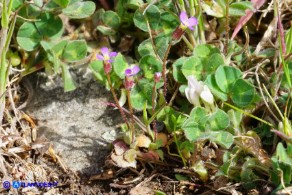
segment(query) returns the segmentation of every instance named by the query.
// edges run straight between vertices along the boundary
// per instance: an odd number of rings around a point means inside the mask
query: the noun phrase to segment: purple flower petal
[[[136,75],[140,70],[139,66],[136,65],[131,68],[126,69],[125,71],[125,75],[126,77],[130,77]]]
[[[188,25],[189,28],[197,25],[198,23],[197,19],[194,17],[190,17],[188,20],[189,27]]]
[[[117,56],[117,52],[110,52],[109,55],[110,57],[114,57]]]
[[[139,66],[135,65],[132,69],[132,74],[135,75],[138,73],[139,73],[140,69]]]
[[[101,53],[104,55],[102,56],[107,55],[109,54],[109,49],[106,47],[102,47],[101,49]]]
[[[97,53],[96,58],[100,60],[104,60],[104,57],[102,55],[98,54]]]
[[[125,70],[125,75],[126,77],[130,77],[132,73],[132,70],[130,68]]]
[[[183,12],[180,13],[180,18],[181,24],[182,22],[185,26],[188,22],[188,18],[187,13],[183,11]]]

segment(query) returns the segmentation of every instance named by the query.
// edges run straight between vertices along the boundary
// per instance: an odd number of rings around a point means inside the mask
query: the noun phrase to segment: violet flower
[[[192,17],[188,18],[187,13],[183,11],[183,12],[180,13],[180,21],[182,25],[183,30],[184,29],[189,28],[190,30],[194,30],[194,28],[198,23],[197,19],[194,17]]]
[[[132,66],[132,67],[125,70],[125,75],[126,77],[130,77],[134,76],[139,73],[140,69],[139,66],[136,65]]]
[[[128,91],[129,90],[134,87],[135,83],[133,77],[134,76],[139,73],[140,69],[139,66],[135,65],[125,70],[125,74],[126,78],[125,79],[125,87]]]
[[[101,50],[101,54],[103,55],[97,54],[96,57],[97,59],[102,60],[105,62],[109,62],[109,63],[113,62],[113,57],[117,56],[117,52],[110,52],[108,48],[106,47],[102,47]]]
[[[184,33],[187,28],[191,29],[189,30],[194,30],[194,28],[198,23],[197,19],[194,17],[192,17],[188,18],[187,13],[183,11],[183,12],[180,13],[180,22],[181,22],[180,26],[176,28],[177,29],[173,32],[172,36],[173,40],[180,40],[180,39]]]
[[[157,82],[155,83],[159,82],[162,75],[161,72],[156,72],[154,75],[154,82]]]

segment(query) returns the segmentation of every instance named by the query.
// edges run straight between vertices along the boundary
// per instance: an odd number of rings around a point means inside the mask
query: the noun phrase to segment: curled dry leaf
[[[167,145],[168,139],[167,135],[164,133],[158,133],[157,136],[156,140],[158,141],[161,140],[162,142],[162,143],[161,147],[165,147]]]
[[[125,168],[131,167],[136,168],[136,159],[137,151],[133,149],[129,149],[129,148],[125,142],[121,140],[117,140],[113,142],[114,147],[114,151],[112,152],[111,157],[112,160],[118,167]]]
[[[145,153],[143,152],[141,152],[137,155],[144,160],[149,161],[158,161],[159,159],[159,155],[154,151],[149,151]]]
[[[111,144],[113,144],[115,153],[117,154],[115,155],[120,155],[124,154],[124,152],[128,150],[128,146],[127,145],[124,141],[120,140],[116,140]]]
[[[140,147],[148,148],[151,143],[151,142],[150,138],[145,135],[139,135],[137,139],[137,146]]]
[[[137,164],[136,160],[132,161],[133,162],[128,162],[128,161],[124,159],[124,155],[117,155],[114,153],[112,153],[111,156],[111,158],[116,165],[117,166],[123,168],[127,168],[129,167],[136,168],[136,164]]]

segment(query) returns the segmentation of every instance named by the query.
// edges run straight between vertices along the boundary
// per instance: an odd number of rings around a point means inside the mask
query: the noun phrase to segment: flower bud
[[[109,74],[111,72],[112,68],[112,67],[111,63],[110,63],[106,61],[104,61],[103,65],[104,63],[104,70],[105,74]]]
[[[134,87],[135,83],[134,82],[133,77],[126,77],[125,80],[125,88],[128,90],[132,89]]]
[[[180,25],[179,27],[177,27],[175,31],[174,31],[172,35],[172,39],[178,41],[180,40],[185,31],[185,30],[182,29]]]
[[[160,81],[161,77],[162,74],[160,72],[156,72],[154,75],[154,82],[156,82],[156,83]]]

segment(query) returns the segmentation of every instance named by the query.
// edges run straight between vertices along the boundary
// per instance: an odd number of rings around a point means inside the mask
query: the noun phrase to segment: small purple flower
[[[162,75],[161,72],[156,72],[154,75],[154,80],[156,83],[159,82]]]
[[[183,12],[180,13],[180,19],[181,23],[185,28],[189,28],[190,30],[194,30],[194,25],[195,27],[198,23],[197,19],[194,17],[192,17],[188,18],[187,13],[183,11]]]
[[[108,48],[106,47],[102,47],[101,50],[101,54],[103,55],[97,54],[96,57],[97,59],[102,60],[106,62],[110,62],[109,63],[113,62],[113,57],[117,56],[117,52],[110,52]]]
[[[139,66],[135,65],[131,68],[129,68],[125,70],[125,76],[127,77],[131,77],[139,73],[140,69]]]

